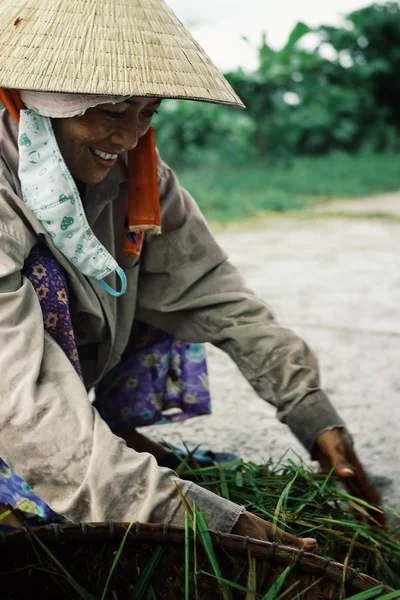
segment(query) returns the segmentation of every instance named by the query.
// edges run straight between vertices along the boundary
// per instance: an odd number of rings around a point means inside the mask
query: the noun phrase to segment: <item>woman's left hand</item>
[[[372,505],[380,506],[381,500],[378,492],[368,478],[354,450],[350,437],[344,429],[335,429],[324,432],[320,435],[317,440],[314,451],[315,458],[319,462],[323,472],[330,472],[333,467],[335,468],[335,474],[343,480],[350,494],[363,500]],[[370,511],[370,517],[381,526],[386,526],[386,517],[384,511]]]
[[[239,518],[231,532],[232,534],[257,539],[262,541],[275,542],[283,545],[290,546],[310,552],[316,548],[318,542],[313,538],[303,538],[297,537],[283,531],[272,524],[249,512],[245,511]]]

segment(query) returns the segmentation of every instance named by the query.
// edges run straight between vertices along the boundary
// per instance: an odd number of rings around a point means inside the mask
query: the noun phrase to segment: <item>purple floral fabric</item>
[[[205,352],[203,345],[184,342],[154,328],[137,323],[130,343],[120,364],[107,374],[96,390],[96,407],[110,427],[122,429],[187,418],[210,413],[210,400]],[[61,347],[80,377],[82,373],[69,308],[69,293],[66,273],[46,246],[35,246],[24,266],[23,275],[29,279],[37,294],[43,314],[44,328]],[[7,504],[23,512],[29,523],[35,524],[64,520],[61,516],[54,513],[46,503],[32,491],[28,484],[22,479],[0,458],[0,503]]]
[[[95,405],[103,418],[112,429],[131,429],[136,427],[181,420],[211,413],[205,347],[201,344],[193,344],[179,340],[153,327],[136,322],[131,341],[120,363],[106,375],[96,389],[96,398]]]
[[[82,373],[73,330],[69,308],[68,282],[64,271],[50,251],[44,246],[36,246],[32,250],[24,266],[22,273],[32,283],[38,297],[43,315],[44,325],[46,331],[58,344],[69,359],[78,374],[82,377]]]

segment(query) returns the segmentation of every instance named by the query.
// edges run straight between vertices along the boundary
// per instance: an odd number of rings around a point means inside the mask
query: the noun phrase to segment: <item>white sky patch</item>
[[[285,103],[291,106],[295,106],[299,104],[300,104],[300,99],[298,95],[298,94],[291,92],[286,92],[283,97]]]
[[[249,69],[257,67],[257,54],[256,49],[260,42],[263,31],[267,32],[267,39],[271,46],[278,49],[284,45],[291,30],[298,21],[302,21],[312,27],[316,27],[322,24],[341,25],[345,14],[372,4],[373,0],[328,0],[324,2],[317,0],[282,0],[278,3],[271,0],[200,0],[166,0],[183,23],[191,30],[195,37],[222,71],[232,69],[239,66]],[[377,3],[383,4],[386,0],[376,0]],[[243,42],[244,35],[250,43]]]

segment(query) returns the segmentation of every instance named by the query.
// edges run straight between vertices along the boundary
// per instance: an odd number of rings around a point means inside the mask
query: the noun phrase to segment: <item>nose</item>
[[[115,130],[111,136],[111,141],[114,145],[119,146],[123,149],[128,151],[134,149],[137,145],[139,138],[139,128],[138,124],[136,120],[132,120],[129,125],[125,124],[120,126]]]

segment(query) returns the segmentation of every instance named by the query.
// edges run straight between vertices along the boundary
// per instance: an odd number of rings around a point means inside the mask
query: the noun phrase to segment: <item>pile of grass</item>
[[[213,598],[257,600],[302,600],[305,592],[297,593],[296,582],[291,579],[295,564],[291,564],[277,575],[272,585],[263,586],[264,569],[258,571],[251,561],[239,568],[234,578],[226,578],[226,564],[218,561],[227,558],[217,553],[203,516],[196,508],[185,504],[186,511],[184,547],[168,566],[167,571],[163,570],[169,549],[162,545],[142,549],[135,557],[129,536],[133,524],[128,527],[120,544],[111,546],[104,543],[84,544],[76,540],[74,544],[49,549],[34,533],[27,532],[31,545],[24,549],[24,559],[17,547],[17,563],[8,550],[0,566],[2,584],[0,590],[0,600],[25,600],[26,583],[20,584],[22,580],[31,582],[30,599],[55,598],[59,600],[113,600],[132,599],[155,600],[166,597],[155,591],[156,582],[169,577],[171,565],[178,566],[182,574],[182,597],[186,600],[204,600]],[[270,462],[264,465],[240,461],[221,467],[196,468],[190,461],[182,463],[178,470],[182,476],[189,477],[199,485],[239,504],[291,534],[317,538],[319,545],[317,552],[400,590],[400,516],[391,511],[394,527],[390,532],[374,526],[374,508],[345,492],[332,475],[322,475],[311,472],[308,468],[288,460],[283,464]],[[385,593],[383,584],[375,588],[352,596],[335,596],[335,600],[385,600],[400,599],[400,592]],[[204,592],[204,581],[216,582],[218,594]],[[205,560],[200,558],[192,541],[193,537],[201,543]],[[232,556],[232,564],[240,564]],[[262,586],[262,594],[254,591]],[[319,583],[318,579],[308,589]]]
[[[318,542],[317,553],[352,567],[395,588],[400,590],[400,516],[392,510],[388,511],[391,527],[387,531],[374,524],[374,509],[365,502],[348,494],[334,476],[315,473],[289,459],[285,464],[269,462],[263,465],[240,461],[233,463],[230,468],[210,467],[195,470],[184,464],[180,467],[181,475],[194,479],[197,484],[240,505],[264,519],[275,524],[284,531],[300,537],[315,537]]]

